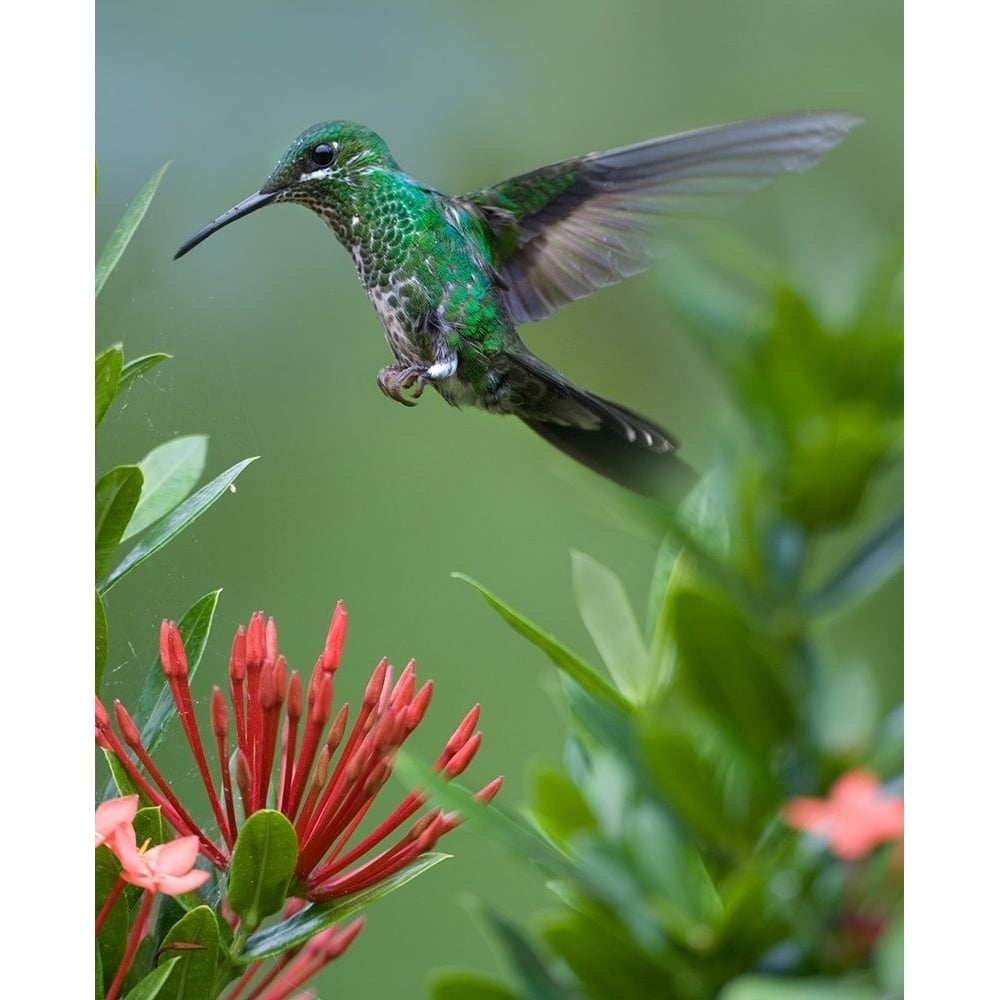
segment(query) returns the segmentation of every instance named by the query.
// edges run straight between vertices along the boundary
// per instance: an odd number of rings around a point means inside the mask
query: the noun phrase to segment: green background
[[[446,191],[463,192],[566,156],[741,117],[811,108],[843,108],[868,121],[810,175],[785,178],[724,220],[776,259],[826,317],[848,315],[865,276],[902,230],[902,4],[852,0],[761,2],[446,2],[133,4],[103,0],[97,6],[97,245],[102,245],[130,199],[165,160],[174,160],[145,221],[101,297],[97,313],[98,348],[120,340],[128,357],[164,349],[175,358],[135,385],[102,429],[98,467],[139,459],[149,448],[179,433],[211,434],[207,479],[248,454],[261,456],[216,508],[108,596],[112,643],[105,690],[127,699],[154,655],[157,626],[212,588],[225,590],[198,692],[221,680],[232,630],[257,607],[274,616],[291,666],[311,670],[336,599],[345,599],[352,620],[337,698],[356,699],[378,657],[417,658],[419,678],[435,678],[435,702],[411,745],[431,759],[471,703],[482,702],[485,744],[464,782],[476,787],[500,772],[508,777],[501,801],[514,808],[523,800],[533,762],[559,757],[564,726],[550,698],[548,664],[501,624],[452,570],[471,574],[585,655],[593,650],[575,613],[569,579],[569,551],[582,549],[620,573],[641,608],[657,543],[623,526],[619,492],[570,462],[515,421],[453,410],[431,393],[410,411],[380,395],[373,378],[390,354],[348,257],[321,223],[299,207],[267,209],[217,235],[178,264],[170,258],[183,239],[259,186],[288,142],[309,124],[337,117],[363,121],[384,136],[404,170]],[[672,317],[664,290],[669,254],[648,272],[521,331],[530,347],[579,383],[647,414],[676,432],[695,465],[708,465],[727,406],[709,362]],[[319,995],[419,997],[427,971],[448,964],[500,969],[491,944],[466,903],[479,895],[513,918],[524,919],[548,902],[540,874],[460,829],[442,845],[457,857],[370,910],[367,930],[319,982]],[[901,583],[893,582],[835,637],[839,654],[876,660],[890,705],[899,692]],[[194,786],[189,762],[178,758],[179,787]]]

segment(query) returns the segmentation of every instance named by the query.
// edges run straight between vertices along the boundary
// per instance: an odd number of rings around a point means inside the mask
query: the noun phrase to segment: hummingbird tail
[[[575,386],[532,355],[508,355],[513,370],[519,368],[530,383],[530,391],[525,393],[525,406],[516,412],[526,425],[550,443],[586,466],[625,487],[648,497],[675,505],[693,488],[699,478],[695,470],[677,455],[679,444],[671,434],[648,419],[618,404]]]

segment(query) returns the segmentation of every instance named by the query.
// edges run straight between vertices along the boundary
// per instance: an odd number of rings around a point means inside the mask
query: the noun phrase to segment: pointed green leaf
[[[101,594],[105,594],[125,575],[165,545],[218,500],[220,496],[232,487],[234,481],[247,466],[256,460],[256,456],[244,460],[234,465],[185,501],[160,522],[126,555],[122,561],[103,581],[99,587]]]
[[[258,932],[248,939],[242,956],[247,962],[276,956],[307,941],[314,936],[396,890],[451,855],[440,853],[425,853],[407,867],[369,888],[331,902],[310,904],[287,920]]]
[[[220,942],[218,924],[213,910],[209,906],[201,905],[188,912],[170,928],[160,945],[158,952],[162,959],[176,957],[173,972],[159,994],[165,1000],[199,1000],[213,995]]]
[[[227,900],[233,911],[240,916],[246,929],[253,930],[268,916],[279,911],[285,904],[298,855],[298,840],[294,829],[286,817],[276,810],[266,809],[252,814],[241,828],[234,846],[230,867]]]
[[[168,961],[156,967],[149,973],[126,995],[125,1000],[153,1000],[157,997],[167,995],[164,991],[164,987],[180,959],[173,958]]]
[[[126,363],[122,369],[118,388],[119,392],[125,389],[135,378],[151,369],[161,362],[173,357],[166,353],[158,352],[142,356]]]
[[[648,692],[650,684],[648,655],[632,608],[620,579],[610,570],[582,552],[572,552],[572,577],[575,596],[580,615],[618,689],[631,702],[636,703]]]
[[[472,585],[512,628],[530,641],[547,655],[557,668],[570,677],[590,694],[628,713],[634,712],[632,704],[625,698],[592,667],[578,656],[517,612],[476,581],[460,572],[451,575]]]
[[[207,453],[208,437],[204,435],[188,435],[171,440],[153,449],[138,463],[143,475],[142,493],[121,540],[126,541],[171,511],[188,496],[203,473]]]
[[[138,466],[117,466],[109,471],[97,482],[95,494],[95,572],[98,580],[104,575],[140,497],[143,480],[142,473]]]
[[[123,353],[120,345],[114,345],[97,356],[95,363],[95,427],[99,425],[112,401],[117,393],[123,368]]]
[[[147,183],[130,205],[102,251],[96,267],[95,286],[95,296],[99,295],[108,277],[117,264],[146,212],[160,182],[169,164],[169,160]]]
[[[831,610],[849,602],[856,602],[869,595],[901,569],[903,562],[904,521],[903,514],[899,513],[893,517],[866,541],[856,553],[845,562],[821,587],[806,598],[804,604],[807,611],[816,614]]]
[[[102,750],[111,774],[111,781],[106,787],[102,796],[103,801],[116,795],[123,795],[137,794],[139,791],[129,775],[114,753],[109,750]]]
[[[107,619],[101,596],[95,591],[95,690],[99,691],[102,677],[107,657],[108,633]]]
[[[436,972],[428,987],[431,1000],[519,1000],[518,996],[504,985],[479,973],[462,971]]]

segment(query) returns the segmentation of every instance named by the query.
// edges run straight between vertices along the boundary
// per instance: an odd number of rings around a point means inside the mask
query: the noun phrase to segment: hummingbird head
[[[366,177],[373,172],[399,169],[385,143],[372,129],[346,120],[316,124],[305,131],[291,144],[259,191],[237,204],[186,241],[174,256],[178,259],[215,232],[232,222],[266,205],[281,201],[298,202],[325,216],[350,202],[354,190],[364,187]]]

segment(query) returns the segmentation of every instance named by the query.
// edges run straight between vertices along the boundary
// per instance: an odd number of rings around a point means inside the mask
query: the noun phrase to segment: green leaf
[[[613,998],[617,1000],[662,1000],[682,995],[671,988],[673,976],[659,963],[652,960],[653,953],[644,951],[637,942],[620,927],[586,913],[569,912],[546,921],[542,928],[542,937],[549,949],[567,965],[584,985],[583,995],[590,997]],[[689,996],[707,996],[697,992],[688,992]]]
[[[732,981],[718,994],[718,1000],[879,1000],[880,996],[878,989],[869,983],[859,979],[843,978],[815,977],[800,979],[783,978],[760,975],[746,975]]]
[[[107,658],[108,630],[106,615],[101,596],[95,590],[95,690],[99,691],[102,677]]]
[[[157,997],[169,995],[163,990],[174,969],[180,958],[173,958],[155,968],[149,973],[126,995],[125,1000],[153,1000]]]
[[[247,962],[277,956],[304,943],[314,936],[401,887],[427,870],[451,856],[443,853],[425,853],[409,866],[371,887],[345,897],[328,902],[310,904],[287,920],[258,932],[248,939],[242,956]]]
[[[101,799],[105,800],[116,795],[122,795],[139,794],[139,790],[134,784],[128,773],[113,752],[109,750],[102,750],[111,774],[111,781],[105,789]]]
[[[256,460],[256,456],[237,463],[178,506],[133,548],[99,586],[101,594],[105,594],[125,575],[165,545],[217,501],[222,494],[229,490],[234,481],[247,466]]]
[[[130,205],[102,251],[96,267],[95,296],[99,295],[108,277],[119,261],[138,226],[141,222],[169,164],[168,160],[147,183]]]
[[[849,602],[855,603],[872,593],[901,569],[903,563],[904,519],[902,513],[898,513],[869,538],[823,585],[805,599],[804,606],[807,612],[816,614],[825,612]]]
[[[795,709],[780,672],[780,665],[766,637],[753,629],[736,607],[708,591],[686,589],[674,597],[673,626],[678,647],[680,668],[675,676],[675,684],[721,723],[731,735],[758,752],[768,752],[792,736],[795,729]]]
[[[871,744],[879,719],[880,699],[877,681],[871,669],[864,664],[848,661],[824,664],[817,678],[812,697],[812,708],[814,737],[819,748],[829,756],[858,759]]]
[[[173,966],[173,973],[160,993],[161,997],[173,1000],[200,1000],[213,995],[220,942],[218,924],[213,910],[209,906],[201,905],[186,913],[166,934],[159,948],[159,955],[166,956],[176,955]]]
[[[435,973],[428,987],[431,1000],[519,1000],[518,996],[501,983],[478,973],[455,970]]]
[[[98,580],[105,573],[140,497],[143,481],[142,471],[136,466],[129,465],[115,467],[107,472],[97,483],[95,493],[95,572]]]
[[[298,840],[294,829],[286,817],[276,810],[266,809],[253,813],[241,827],[233,851],[229,873],[227,900],[233,911],[240,916],[246,929],[253,930],[268,916],[279,911],[285,904],[298,855]]]
[[[535,774],[533,799],[531,813],[538,826],[554,841],[564,848],[569,838],[582,831],[595,831],[597,826],[595,818],[579,789],[563,772],[549,768],[541,768]]]
[[[173,356],[160,352],[142,356],[126,363],[122,369],[118,389],[119,393],[126,388],[135,378],[151,369],[161,362]]]
[[[188,435],[169,441],[153,449],[138,463],[143,475],[143,485],[140,499],[122,537],[122,541],[127,540],[167,514],[186,498],[202,475],[206,461],[208,439],[207,435]]]
[[[558,669],[562,671],[592,695],[628,713],[635,711],[632,704],[625,698],[592,667],[550,635],[545,633],[473,579],[461,573],[452,573],[453,577],[471,584],[511,627],[545,653]]]
[[[900,906],[878,942],[875,952],[875,964],[881,985],[888,995],[884,1000],[901,1000],[904,994],[904,908]]]
[[[97,356],[95,363],[95,428],[99,425],[118,390],[123,369],[123,353],[120,345],[114,345]]]
[[[519,929],[498,914],[488,908],[484,908],[485,914],[497,936],[500,938],[520,983],[520,995],[531,1000],[564,1000],[565,993],[549,972],[543,957],[535,947]]]
[[[620,579],[610,570],[592,558],[580,552],[572,552],[572,577],[575,596],[580,615],[611,676],[620,692],[633,703],[640,701],[649,691],[650,683],[648,655],[632,608]]]

